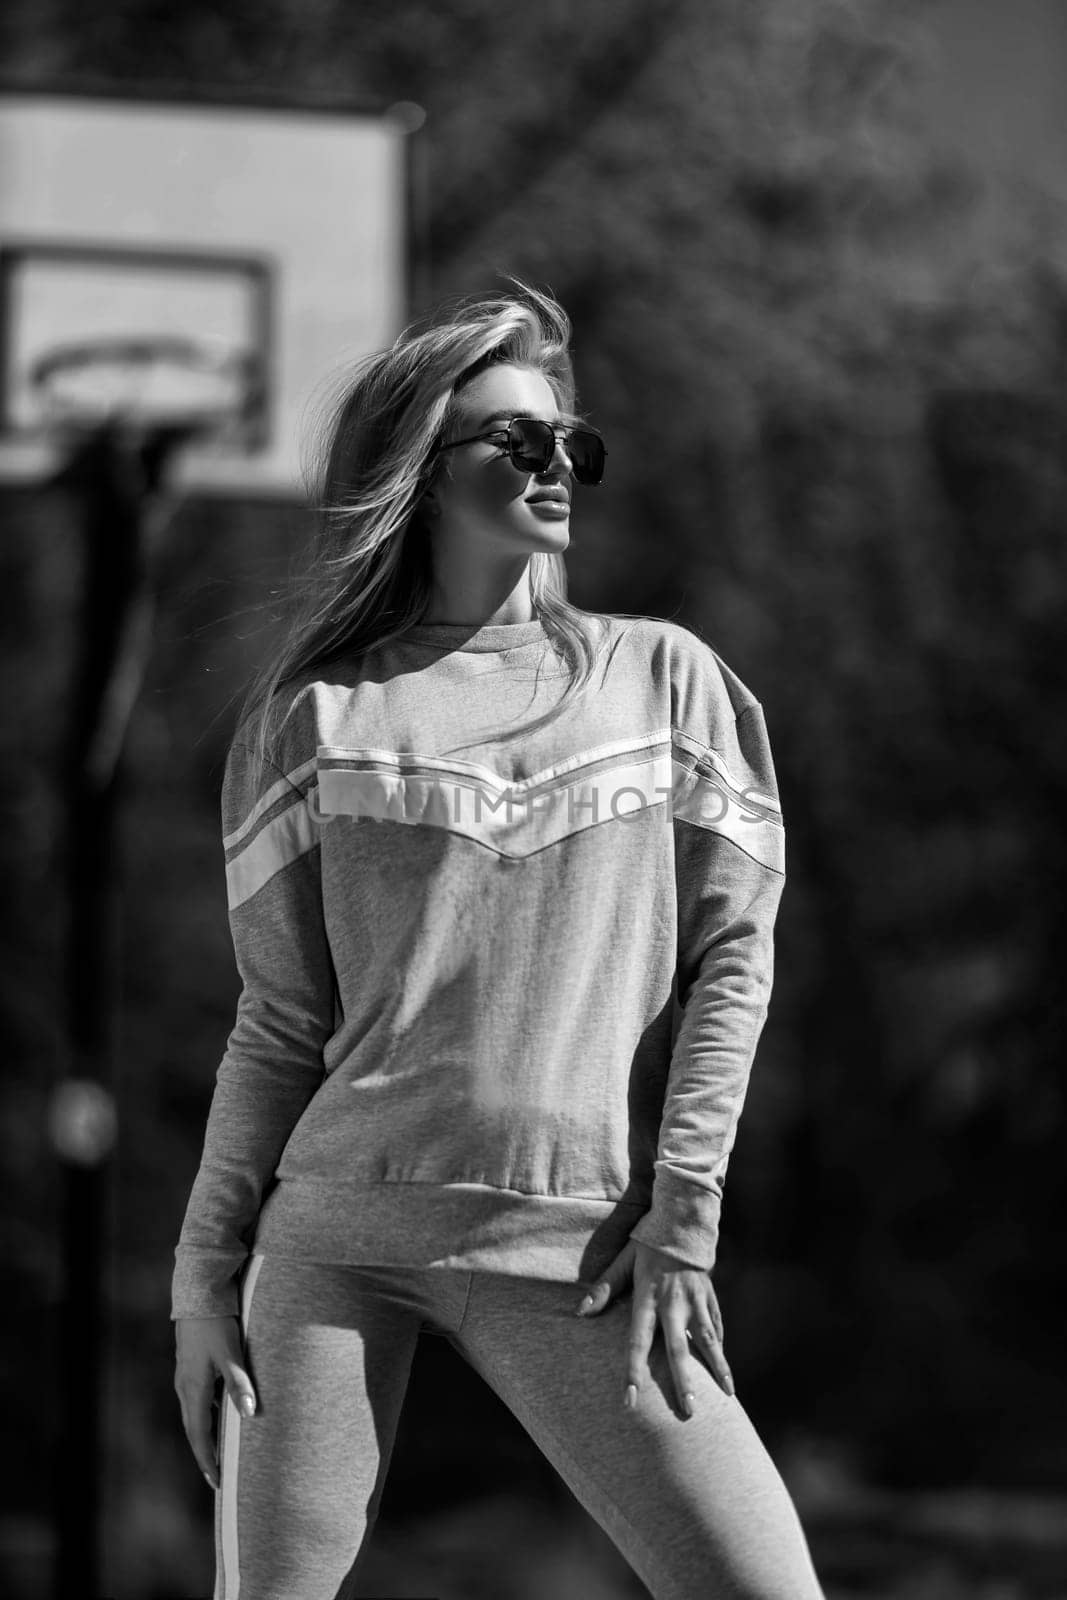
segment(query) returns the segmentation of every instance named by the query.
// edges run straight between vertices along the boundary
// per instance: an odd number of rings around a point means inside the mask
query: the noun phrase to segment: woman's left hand
[[[580,1316],[596,1316],[633,1281],[633,1297],[628,1365],[624,1405],[636,1406],[658,1322],[662,1325],[668,1361],[683,1414],[692,1415],[692,1360],[687,1335],[727,1395],[736,1392],[723,1350],[723,1329],[721,1315],[708,1270],[696,1269],[657,1248],[630,1239],[577,1309]]]

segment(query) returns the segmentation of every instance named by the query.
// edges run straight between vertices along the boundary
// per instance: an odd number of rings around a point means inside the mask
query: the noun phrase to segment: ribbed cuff
[[[630,1232],[630,1238],[675,1256],[700,1270],[712,1270],[716,1257],[722,1198],[715,1191],[678,1177],[663,1167],[656,1171],[651,1208]]]
[[[239,1316],[240,1302],[238,1278],[247,1258],[247,1253],[238,1259],[232,1251],[220,1251],[179,1246],[175,1252],[176,1264],[172,1280],[170,1321],[185,1317]]]

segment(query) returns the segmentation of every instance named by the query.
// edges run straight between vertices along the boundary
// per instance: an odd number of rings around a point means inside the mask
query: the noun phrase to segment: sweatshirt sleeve
[[[676,733],[673,800],[678,918],[677,992],[682,1014],[671,1058],[659,1135],[652,1205],[629,1235],[701,1269],[711,1269],[715,1261],[724,1177],[742,1109],[756,1046],[767,1014],[773,975],[773,930],[784,881],[784,838],[777,788],[762,709],[755,701],[739,713],[715,750]]]
[[[314,761],[288,771],[268,760],[259,776],[250,751],[235,740],[228,755],[221,793],[229,918],[236,963],[242,982],[236,1017],[217,1075],[201,1157],[175,1253],[171,1318],[238,1314],[238,1276],[249,1252],[261,1204],[288,1137],[324,1077],[323,1048],[334,1027],[334,971],[323,920],[318,833],[307,799]]]

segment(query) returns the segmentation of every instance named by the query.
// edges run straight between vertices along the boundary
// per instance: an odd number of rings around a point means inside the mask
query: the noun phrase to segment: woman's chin
[[[542,521],[532,525],[530,520],[518,526],[514,524],[497,525],[489,546],[502,554],[506,551],[509,555],[560,554],[566,551],[570,542],[569,518],[552,522]]]
[[[539,529],[528,540],[531,550],[544,553],[562,553],[567,549],[570,541],[569,520],[563,520]]]

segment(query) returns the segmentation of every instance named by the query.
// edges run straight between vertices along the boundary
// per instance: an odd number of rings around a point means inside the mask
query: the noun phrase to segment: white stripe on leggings
[[[239,1600],[241,1581],[240,1577],[237,1516],[238,1473],[241,1417],[228,1392],[224,1390],[225,1424],[224,1444],[219,1495],[219,1512],[220,1552],[213,1600]],[[241,1329],[246,1333],[253,1295],[263,1258],[260,1254],[253,1253],[245,1272],[241,1294]]]

